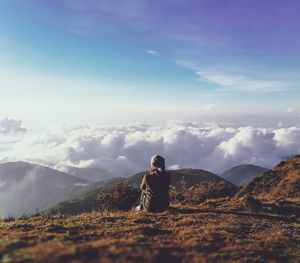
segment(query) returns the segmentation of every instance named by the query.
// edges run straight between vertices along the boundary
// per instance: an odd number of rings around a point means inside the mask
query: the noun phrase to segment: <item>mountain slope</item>
[[[100,168],[92,167],[81,168],[77,167],[76,167],[67,166],[63,168],[63,171],[67,172],[67,173],[84,180],[91,182],[98,182],[108,180],[116,177],[117,176],[113,174],[106,170]]]
[[[269,169],[254,165],[241,165],[233,167],[230,169],[225,171],[222,175],[223,178],[232,183],[238,186],[242,186],[248,183],[254,179],[252,178],[254,178],[261,175],[265,172],[269,170]]]
[[[102,205],[96,200],[98,194],[108,190],[110,188],[121,182],[139,189],[139,187],[143,177],[146,172],[142,172],[127,178],[117,178],[104,182],[98,183],[98,186],[92,185],[91,190],[80,194],[73,198],[64,202],[60,203],[44,212],[53,214],[57,213],[68,214],[77,214],[83,212],[101,209]],[[237,187],[233,185],[217,175],[207,171],[199,169],[183,169],[179,170],[173,170],[169,171],[171,174],[171,185],[178,188],[180,184],[180,181],[184,180],[186,182],[186,186],[189,187],[199,184],[203,183],[214,182],[221,183],[229,186],[229,188],[233,188]]]
[[[43,211],[43,213],[48,214],[55,214],[59,213],[72,215],[90,211],[99,210],[102,208],[101,204],[96,200],[97,196],[101,193],[109,189],[117,184],[117,183],[124,182],[124,178],[115,178],[104,182],[101,182],[96,185],[92,185],[88,191],[85,191],[67,200],[60,202],[49,208]]]
[[[241,197],[245,196],[252,195],[259,198],[269,200],[281,199],[292,198],[300,198],[300,154],[282,162],[273,169],[273,170],[265,172],[262,176],[254,178],[254,180],[244,187],[238,192],[237,197]]]
[[[50,168],[24,162],[0,163],[0,215],[2,216],[13,215],[18,216],[24,213],[31,213],[38,209],[44,209],[57,203],[67,199],[83,191],[90,183],[86,181],[73,176]]]

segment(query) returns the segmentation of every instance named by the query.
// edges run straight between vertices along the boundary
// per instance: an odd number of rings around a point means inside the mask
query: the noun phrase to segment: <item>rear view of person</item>
[[[141,209],[151,212],[161,212],[169,208],[170,201],[169,200],[169,188],[171,177],[169,173],[165,169],[165,160],[162,156],[158,155],[154,155],[151,159],[150,164],[151,165],[150,172],[144,175],[142,182],[140,187],[142,191],[140,211]]]

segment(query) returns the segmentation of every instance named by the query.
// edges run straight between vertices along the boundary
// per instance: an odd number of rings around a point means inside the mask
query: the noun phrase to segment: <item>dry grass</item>
[[[231,199],[224,198],[215,200],[209,200],[197,206],[185,206],[181,207],[175,204],[171,210],[163,213],[154,214],[134,211],[120,212],[85,213],[77,216],[43,216],[37,215],[26,219],[4,222],[0,221],[0,259],[4,262],[217,262],[260,262],[264,261],[277,262],[300,262],[300,230],[298,217],[285,217],[278,215],[270,215],[263,213],[252,213],[244,202]],[[239,207],[244,207],[244,210],[239,211]]]
[[[254,195],[260,199],[268,200],[293,199],[300,199],[300,154],[287,160],[282,162],[278,165],[272,170],[265,173],[262,176],[254,178],[249,184],[242,188],[237,195],[239,197],[250,195]]]

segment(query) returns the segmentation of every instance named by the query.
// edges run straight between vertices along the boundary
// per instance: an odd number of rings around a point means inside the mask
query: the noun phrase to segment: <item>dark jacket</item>
[[[145,191],[146,195],[144,202],[145,209],[148,211],[153,212],[160,212],[165,210],[169,208],[169,186],[171,181],[171,177],[169,173],[167,172],[162,172],[156,171],[153,175],[147,174],[144,175],[140,188],[141,188],[141,190]]]

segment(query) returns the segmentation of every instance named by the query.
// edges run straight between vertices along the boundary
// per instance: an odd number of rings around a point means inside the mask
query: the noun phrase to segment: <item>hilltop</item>
[[[265,172],[269,170],[269,169],[263,167],[257,166],[255,165],[245,164],[243,165],[239,165],[225,171],[221,176],[228,181],[238,186],[242,186],[245,185],[251,181],[256,177],[261,175]]]

